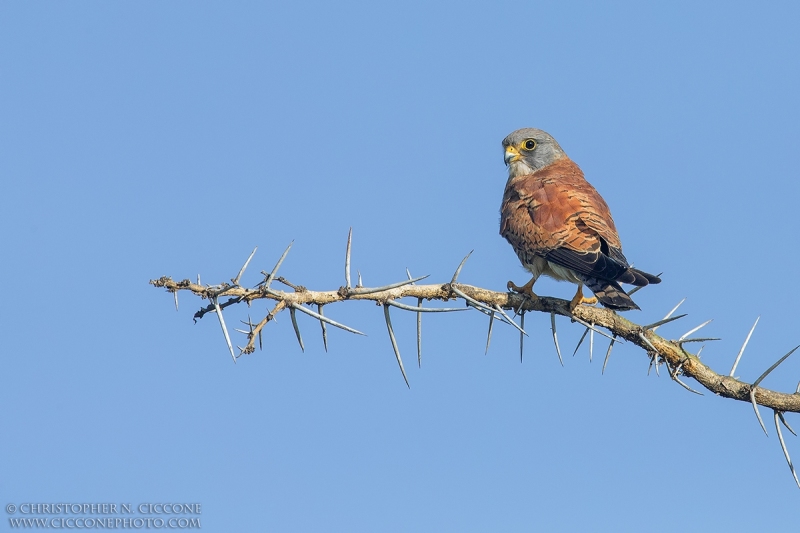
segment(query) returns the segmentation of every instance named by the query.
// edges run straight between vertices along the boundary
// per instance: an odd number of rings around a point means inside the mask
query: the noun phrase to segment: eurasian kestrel
[[[606,307],[617,310],[639,309],[619,283],[641,286],[661,282],[660,278],[631,267],[622,252],[621,243],[607,204],[596,190],[585,179],[582,171],[565,153],[552,136],[540,129],[524,128],[513,132],[503,140],[504,156],[509,175],[501,207],[500,234],[509,241],[523,265],[534,277],[521,288],[509,281],[508,288],[536,298],[531,288],[541,274],[578,284],[577,291],[570,304],[571,310],[581,303],[594,304],[599,300]],[[584,284],[595,294],[596,298],[584,298],[581,291]]]

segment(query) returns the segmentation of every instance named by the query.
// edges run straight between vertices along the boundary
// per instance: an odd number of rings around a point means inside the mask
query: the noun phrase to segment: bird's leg
[[[507,286],[508,289],[528,297],[532,300],[536,301],[539,297],[533,293],[532,288],[537,278],[533,277],[529,282],[524,285],[525,286],[520,287],[513,283],[513,281],[508,281]]]
[[[592,297],[588,298],[584,298],[582,291],[583,284],[579,283],[576,293],[570,303],[570,311],[573,311],[578,305],[582,304],[593,305],[598,302],[597,298]]]

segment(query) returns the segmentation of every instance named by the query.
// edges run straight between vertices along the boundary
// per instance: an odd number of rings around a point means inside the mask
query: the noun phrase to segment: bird
[[[537,300],[533,285],[542,274],[556,279],[577,284],[577,292],[570,302],[570,312],[580,304],[593,305],[599,301],[605,307],[619,311],[640,309],[619,284],[624,283],[640,287],[661,282],[660,277],[632,267],[623,253],[619,236],[607,204],[594,187],[586,180],[582,171],[567,155],[555,139],[545,131],[533,128],[523,128],[510,133],[502,142],[508,175],[500,211],[500,234],[510,243],[523,266],[533,277],[522,288],[509,281],[507,288]],[[581,289],[584,285],[594,293],[594,298],[585,298]]]

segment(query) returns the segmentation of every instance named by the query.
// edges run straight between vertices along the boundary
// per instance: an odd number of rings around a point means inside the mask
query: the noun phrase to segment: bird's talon
[[[582,291],[582,287],[583,286],[579,285],[576,294],[570,302],[569,308],[571,313],[577,307],[582,304],[589,305],[593,305],[597,303],[598,299],[594,297],[587,298],[583,296]]]
[[[532,300],[537,300],[540,298],[532,291],[532,287],[535,280],[533,279],[524,285],[525,286],[520,287],[513,283],[513,281],[509,281],[507,284],[507,288],[512,291],[522,295],[526,296]]]

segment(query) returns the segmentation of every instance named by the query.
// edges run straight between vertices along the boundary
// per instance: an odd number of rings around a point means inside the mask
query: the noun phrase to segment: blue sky
[[[498,290],[527,279],[510,247],[498,234],[498,210],[506,175],[499,142],[513,129],[538,126],[554,135],[611,206],[629,260],[665,280],[635,296],[643,311],[626,315],[641,324],[658,320],[683,297],[688,317],[659,331],[672,338],[713,317],[705,331],[724,340],[704,348],[705,363],[726,373],[754,319],[762,318],[737,373],[749,382],[800,341],[796,315],[797,218],[800,68],[799,6],[790,2],[749,3],[497,2],[468,6],[460,2],[206,3],[184,2],[0,3],[0,221],[5,305],[0,316],[0,410],[0,498],[3,502],[200,502],[204,531],[657,531],[796,527],[798,497],[766,409],[770,438],[764,437],[748,404],[688,393],[664,376],[647,375],[647,356],[630,346],[616,346],[604,376],[599,371],[607,342],[598,340],[593,363],[585,346],[570,358],[582,328],[558,321],[566,367],[559,366],[545,316],[529,316],[525,362],[520,365],[516,332],[498,326],[485,356],[486,317],[477,313],[424,317],[422,368],[414,364],[414,315],[392,315],[412,388],[407,389],[397,368],[379,307],[355,302],[332,306],[326,313],[369,334],[366,338],[332,330],[326,355],[314,321],[300,316],[307,350],[300,353],[287,315],[266,329],[264,350],[232,364],[214,316],[191,323],[200,301],[183,296],[176,314],[171,296],[146,284],[161,275],[218,283],[232,278],[255,245],[260,247],[243,282],[254,285],[292,239],[295,244],[280,272],[290,280],[320,291],[342,286],[346,235],[353,226],[353,266],[370,286],[430,273],[432,282],[446,282],[465,253],[474,250],[460,281]],[[792,392],[800,378],[800,359],[789,359],[763,386]],[[547,280],[536,286],[542,294],[569,297],[571,286]],[[800,440],[785,432],[796,462],[800,462]],[[266,306],[256,303],[249,313],[262,317]]]

